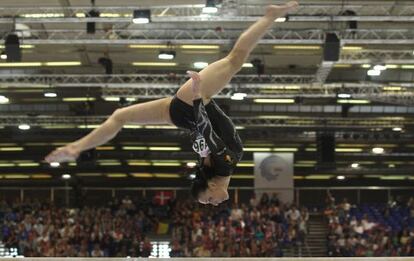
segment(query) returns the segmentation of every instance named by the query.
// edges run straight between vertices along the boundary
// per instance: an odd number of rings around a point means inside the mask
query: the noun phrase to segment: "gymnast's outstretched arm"
[[[244,32],[240,36],[230,53],[224,58],[209,65],[200,72],[201,82],[201,95],[205,104],[207,104],[211,98],[222,90],[230,81],[233,76],[239,71],[251,52],[257,45],[259,41],[264,35],[269,28],[273,25],[276,18],[285,16],[289,12],[293,11],[298,7],[298,3],[295,1],[291,1],[283,5],[271,5],[266,8],[265,15],[259,19]],[[191,106],[193,102],[192,99],[191,80],[189,80],[181,87],[177,93],[178,98],[179,98]]]
[[[81,152],[98,146],[104,144],[116,136],[116,135],[122,128],[126,124],[171,124],[169,113],[169,107],[172,97],[152,101],[138,104],[119,109],[116,110],[103,124],[84,137],[63,147],[58,148],[45,157],[46,162],[66,162],[75,160]]]

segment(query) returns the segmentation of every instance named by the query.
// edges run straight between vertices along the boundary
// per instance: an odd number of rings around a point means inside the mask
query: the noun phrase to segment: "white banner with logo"
[[[261,197],[262,193],[267,192],[271,197],[271,194],[276,193],[281,201],[285,203],[293,203],[294,195],[294,182],[293,177],[294,173],[294,165],[293,163],[294,157],[293,153],[254,153],[254,158],[255,190],[258,197]]]

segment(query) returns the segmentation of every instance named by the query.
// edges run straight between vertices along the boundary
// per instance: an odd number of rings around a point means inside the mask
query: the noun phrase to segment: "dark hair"
[[[198,167],[196,171],[196,177],[193,179],[190,190],[191,191],[191,195],[196,201],[198,198],[200,193],[204,192],[208,187],[208,181],[215,176],[214,168],[206,166],[202,166],[204,167]]]

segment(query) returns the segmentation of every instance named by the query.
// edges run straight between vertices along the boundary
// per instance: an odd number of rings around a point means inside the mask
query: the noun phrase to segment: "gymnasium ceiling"
[[[121,182],[153,185],[155,181],[179,185],[192,170],[186,167],[186,162],[195,162],[185,131],[163,126],[128,126],[110,143],[98,148],[95,162],[64,164],[57,168],[52,168],[41,160],[50,150],[82,136],[98,125],[116,108],[170,95],[185,81],[184,71],[194,69],[194,62],[212,62],[226,55],[239,34],[256,19],[265,4],[282,1],[220,1],[218,14],[207,16],[201,14],[204,1],[113,1],[96,0],[94,9],[100,12],[101,17],[91,18],[83,15],[92,9],[90,0],[52,0],[30,1],[2,0],[0,10],[0,38],[4,39],[16,26],[23,49],[23,63],[33,63],[19,68],[0,61],[0,94],[9,98],[8,104],[0,104],[0,175],[3,184],[19,183],[40,184],[60,182],[62,173],[69,173],[91,184],[115,184]],[[277,23],[255,50],[244,67],[218,99],[223,108],[235,121],[247,148],[244,159],[236,173],[233,185],[252,184],[253,151],[295,152],[295,176],[298,183],[315,180],[334,180],[340,174],[347,178],[337,184],[344,184],[349,180],[381,181],[409,179],[414,169],[413,108],[414,36],[413,24],[414,5],[413,1],[302,1],[302,7],[284,23]],[[318,132],[330,132],[336,135],[336,169],[326,169],[318,167],[315,137]],[[323,63],[323,45],[325,33],[334,32],[342,39],[340,61],[333,63]],[[152,22],[145,25],[133,24],[130,19],[134,8],[151,8]],[[171,61],[160,61],[157,56],[161,50],[176,50],[176,58]],[[113,61],[113,75],[106,75],[103,66],[97,62],[103,56]],[[388,68],[378,76],[368,76],[367,71],[376,65],[384,65]],[[256,68],[249,63],[255,59],[264,64],[265,71],[259,77]],[[86,22],[96,22],[96,33],[86,34]],[[230,99],[234,92],[248,93],[246,99],[239,101]],[[291,103],[275,100],[271,103],[257,103],[257,99],[286,99]],[[49,62],[75,62],[76,66],[55,66]],[[371,152],[374,147],[384,147],[385,154],[376,155]],[[154,63],[173,62],[168,66],[152,66],[138,63]],[[17,129],[19,124],[29,124],[32,129],[24,131]],[[350,94],[353,98],[340,101],[337,94]],[[349,21],[357,21],[357,29],[349,30]],[[44,97],[45,92],[54,92],[58,96],[53,98]],[[359,163],[358,169],[350,167],[352,163]]]

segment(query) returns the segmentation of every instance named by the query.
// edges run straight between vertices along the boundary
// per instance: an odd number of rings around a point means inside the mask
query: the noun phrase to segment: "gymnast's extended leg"
[[[235,74],[241,69],[243,64],[246,60],[259,41],[270,27],[274,24],[274,20],[279,17],[285,16],[287,13],[296,9],[298,5],[297,1],[292,1],[280,6],[272,5],[267,7],[265,15],[257,21],[244,32],[241,35],[230,53],[224,58],[209,65],[200,72],[201,82],[201,94],[205,103],[213,96],[220,92],[228,83]],[[177,93],[178,98],[179,98],[188,104],[192,105],[191,79],[181,87]]]

